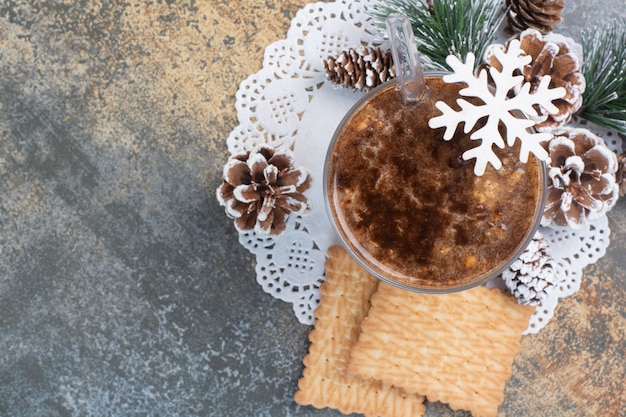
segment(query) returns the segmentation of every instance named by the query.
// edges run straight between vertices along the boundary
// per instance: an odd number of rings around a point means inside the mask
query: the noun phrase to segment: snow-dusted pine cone
[[[602,139],[586,129],[578,128],[564,127],[554,131],[554,136],[548,144],[550,159],[548,169],[548,182],[546,204],[542,221],[543,226],[568,226],[577,229],[591,220],[599,217],[611,209],[617,201],[619,193],[616,177],[618,166],[616,154],[607,147]]]
[[[324,61],[324,65],[327,79],[336,84],[358,90],[368,91],[373,88],[395,77],[394,67],[392,55],[390,50],[384,51],[377,47],[373,48],[364,47],[360,49],[350,49],[341,53],[335,57],[330,57]]]
[[[538,115],[528,115],[535,123],[534,128],[539,131],[548,131],[568,123],[572,117],[582,107],[582,95],[585,90],[586,85],[584,76],[581,70],[581,60],[577,51],[578,47],[573,40],[554,34],[545,36],[533,29],[528,29],[518,35],[521,49],[532,58],[530,63],[520,68],[518,75],[523,75],[523,81],[512,91],[512,95],[517,94],[523,83],[528,81],[531,85],[531,93],[536,91],[542,79],[546,76],[550,77],[549,89],[560,87],[565,88],[565,97],[551,101],[558,109],[557,113],[551,114],[541,107],[535,106]],[[484,57],[486,64],[500,70],[501,66],[494,55],[494,49],[503,47],[497,44],[489,46]],[[510,40],[505,47],[508,51]]]
[[[526,81],[531,83],[532,92],[540,82],[542,77],[550,75],[550,88],[563,87],[566,92],[564,97],[553,102],[559,109],[558,114],[548,114],[543,111],[534,128],[538,130],[549,129],[561,126],[569,122],[571,118],[582,106],[582,98],[586,85],[585,78],[582,72],[581,57],[574,51],[575,45],[573,40],[561,36],[553,35],[543,36],[537,31],[530,29],[519,34],[520,46],[532,59],[531,63],[522,68],[522,73]]]
[[[626,151],[618,156],[618,169],[616,173],[616,182],[619,187],[619,192],[621,197],[626,196]]]
[[[557,288],[559,281],[555,271],[556,264],[553,258],[547,251],[547,245],[541,233],[537,232],[528,246],[517,260],[502,272],[502,277],[508,289],[517,299],[520,304],[537,305],[547,298]]]
[[[553,28],[561,23],[562,19],[562,13],[565,5],[563,0],[506,0],[505,4],[509,9],[507,16],[507,25],[509,30],[515,33],[520,32],[528,28],[533,28],[545,34],[553,31]]]
[[[280,235],[285,229],[285,222],[289,213],[302,214],[311,209],[303,192],[310,187],[311,177],[309,171],[301,167],[293,168],[294,158],[292,152],[285,149],[275,149],[267,145],[260,145],[251,151],[232,156],[224,166],[222,185],[216,191],[218,202],[225,207],[226,214],[235,220],[235,226],[238,231],[254,231],[260,234]]]

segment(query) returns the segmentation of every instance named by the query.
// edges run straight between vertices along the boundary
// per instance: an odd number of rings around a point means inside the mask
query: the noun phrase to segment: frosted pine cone
[[[235,227],[239,232],[252,230],[260,234],[280,235],[285,229],[285,222],[289,213],[301,214],[307,212],[310,208],[307,199],[302,193],[309,188],[311,181],[310,173],[304,168],[293,168],[293,154],[288,150],[278,150],[266,145],[261,145],[249,152],[232,156],[224,166],[223,183],[217,190],[216,195],[219,203],[226,208],[226,214],[231,218],[235,219]]]
[[[618,157],[618,169],[616,175],[616,182],[619,187],[619,193],[622,198],[626,193],[626,151],[619,156]]]
[[[537,305],[547,298],[557,287],[559,282],[555,270],[555,262],[551,255],[547,253],[547,245],[540,232],[537,232],[532,241],[517,260],[502,272],[502,277],[508,289],[517,299],[520,304]]]
[[[528,28],[533,28],[545,34],[553,31],[553,28],[561,23],[564,4],[564,0],[506,0],[505,5],[510,8],[507,17],[507,24],[509,29],[513,32],[520,32]]]
[[[365,47],[357,51],[358,50],[352,48],[347,51],[344,51],[336,57],[330,57],[324,61],[324,65],[327,79],[336,84],[358,90],[368,91],[385,82],[395,77],[392,55],[390,50],[384,51],[379,48],[369,48]]]
[[[559,226],[568,226],[577,229],[591,220],[599,217],[611,209],[617,201],[619,194],[616,176],[618,165],[616,154],[607,147],[602,139],[596,136],[587,129],[564,127],[554,131],[554,137],[548,144],[549,157],[547,199],[542,221],[542,225]]]
[[[566,92],[564,98],[552,101],[559,109],[558,114],[549,114],[545,112],[540,112],[540,118],[535,120],[537,124],[533,127],[538,130],[556,128],[569,122],[571,118],[582,106],[582,95],[585,90],[586,84],[581,68],[581,60],[574,50],[574,41],[570,39],[556,35],[543,37],[539,32],[529,29],[519,34],[520,46],[532,59],[531,63],[522,68],[522,73],[526,81],[531,83],[531,91],[535,90],[544,76],[550,76],[550,88],[563,87]]]
[[[525,81],[531,84],[530,92],[534,94],[545,75],[550,77],[549,89],[560,87],[566,89],[565,97],[551,101],[558,109],[557,113],[551,114],[541,107],[535,106],[538,115],[528,115],[535,123],[534,128],[539,131],[547,131],[561,126],[569,122],[573,115],[582,107],[582,95],[585,90],[586,85],[584,76],[581,71],[581,61],[575,49],[577,46],[573,40],[557,35],[552,35],[544,37],[537,30],[529,29],[519,34],[520,46],[523,51],[532,58],[530,63],[521,67],[516,75],[522,75],[524,80],[512,91],[511,95],[517,94]],[[486,50],[485,61],[488,65],[500,70],[501,66],[494,54],[494,48],[502,48],[502,45],[492,45]],[[510,40],[505,47],[508,51]]]

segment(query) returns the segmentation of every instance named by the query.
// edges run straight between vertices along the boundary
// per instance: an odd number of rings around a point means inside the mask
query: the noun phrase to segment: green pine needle
[[[580,116],[596,124],[626,135],[626,18],[619,18],[601,29],[585,30],[582,34],[583,58],[582,71],[586,81],[586,88],[583,94],[583,105]]]
[[[369,14],[380,27],[385,27],[385,18],[392,14],[397,13],[407,15],[410,21],[425,68],[449,71],[450,67],[445,61],[446,57],[452,54],[464,61],[467,53],[472,52],[476,57],[476,65],[480,64],[486,48],[493,42],[495,35],[505,16],[504,10],[500,5],[500,0],[387,0],[375,5]]]

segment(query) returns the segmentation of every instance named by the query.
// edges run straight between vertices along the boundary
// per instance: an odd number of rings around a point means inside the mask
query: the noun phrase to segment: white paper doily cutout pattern
[[[266,143],[274,147],[287,147],[294,150],[297,165],[306,167],[312,172],[313,184],[307,195],[312,204],[312,211],[305,216],[290,217],[287,222],[287,230],[278,238],[257,235],[252,232],[240,233],[239,242],[256,257],[256,279],[264,291],[276,298],[290,303],[299,321],[306,324],[314,324],[314,312],[319,303],[319,288],[324,280],[324,264],[328,247],[339,243],[325,211],[322,185],[323,169],[327,148],[334,131],[344,116],[361,94],[326,83],[322,60],[351,47],[376,44],[378,32],[367,19],[365,8],[373,2],[367,0],[343,1],[331,3],[314,3],[306,6],[298,12],[292,21],[286,38],[266,47],[262,69],[242,82],[236,94],[236,107],[239,124],[227,138],[228,151],[232,154],[250,150],[258,143]],[[527,333],[537,333],[552,317],[559,299],[577,291],[580,286],[583,268],[603,256],[608,245],[610,230],[605,215],[585,229],[574,231],[542,228],[542,232],[557,263],[561,284],[558,291],[542,304],[531,319]],[[585,126],[601,137],[616,151],[623,149],[619,136],[598,128]],[[489,285],[503,285],[495,280]]]

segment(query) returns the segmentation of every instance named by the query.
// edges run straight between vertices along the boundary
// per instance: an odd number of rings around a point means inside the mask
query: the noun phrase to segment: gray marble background
[[[271,298],[255,283],[254,258],[238,244],[237,234],[213,196],[227,155],[225,138],[235,126],[234,94],[240,81],[260,67],[264,47],[284,37],[290,20],[305,1],[128,1],[122,0],[46,1],[0,0],[0,416],[339,416],[339,412],[297,406],[291,399],[301,372],[310,327],[298,323],[289,305]],[[555,319],[542,334],[526,338],[507,389],[501,416],[585,416],[599,410],[625,410],[626,394],[621,383],[625,378],[624,246],[626,207],[622,200],[610,216],[614,239],[606,258],[586,271],[587,280],[578,294],[564,302]],[[579,39],[581,30],[625,14],[626,4],[622,0],[568,0],[561,33]],[[427,416],[469,416],[440,404],[428,404]]]

